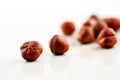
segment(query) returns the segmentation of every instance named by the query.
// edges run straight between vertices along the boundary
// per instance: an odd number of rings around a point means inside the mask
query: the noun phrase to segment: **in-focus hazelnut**
[[[72,35],[75,30],[75,26],[73,22],[67,21],[69,22],[64,22],[61,27],[62,31],[65,35]]]
[[[68,52],[69,46],[67,39],[65,37],[58,35],[54,35],[50,41],[49,45],[51,52],[55,55],[63,55],[67,50]]]
[[[92,27],[88,27],[91,26],[91,25],[86,24],[88,25],[83,25],[82,27],[78,33],[78,34],[77,38],[80,43],[85,44],[93,42],[95,40],[94,35],[94,33]]]
[[[96,40],[96,41],[101,47],[106,48],[112,48],[117,42],[117,38],[115,32],[112,28],[106,28],[102,30],[99,35],[97,39]]]
[[[119,19],[115,18],[105,18],[104,20],[110,28],[114,29],[116,32],[120,27],[120,23]]]
[[[22,56],[25,60],[30,61],[35,61],[41,54],[43,50],[43,49],[40,43],[36,41],[27,41],[29,42],[25,42],[20,48]]]

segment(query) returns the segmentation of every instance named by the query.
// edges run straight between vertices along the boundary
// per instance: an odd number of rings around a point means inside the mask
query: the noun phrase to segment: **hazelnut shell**
[[[68,42],[65,37],[58,35],[54,35],[50,41],[49,45],[51,52],[55,55],[63,55],[67,50],[68,52],[69,46]]]
[[[117,38],[115,32],[112,28],[106,28],[102,30],[99,35],[97,39],[96,40],[96,41],[101,47],[106,48],[112,48],[117,42]]]
[[[35,61],[42,53],[43,49],[40,43],[36,41],[27,41],[29,42],[25,42],[20,48],[22,57],[26,60],[29,61]]]
[[[83,26],[78,33],[78,34],[77,38],[79,42],[83,44],[87,44],[93,42],[95,40],[94,35],[94,33],[92,27],[87,26]]]
[[[69,22],[64,22],[61,27],[62,31],[65,35],[72,35],[75,30],[75,26],[73,22],[67,21]]]
[[[120,27],[120,23],[119,19],[115,18],[106,18],[102,21],[105,21],[108,26],[109,27],[113,29],[115,30],[113,31],[118,31],[118,30]]]

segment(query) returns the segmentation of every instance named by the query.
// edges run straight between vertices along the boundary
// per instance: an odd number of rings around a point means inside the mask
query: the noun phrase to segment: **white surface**
[[[50,38],[55,34],[62,34],[60,30],[60,27],[61,23],[67,20],[71,20],[71,21],[75,22],[77,28],[81,28],[80,27],[84,21],[90,14],[95,13],[101,16],[101,17],[108,16],[113,16],[120,17],[120,9],[119,0],[64,0],[58,0],[60,1],[54,0],[1,0],[0,3],[0,37],[1,35],[0,42],[0,80],[120,80],[120,40],[114,48],[110,49],[102,49],[95,43],[94,43],[87,45],[82,45],[78,43],[77,42],[75,38],[76,37],[69,37],[68,39],[70,43],[71,46],[69,50],[66,54],[67,55],[59,56],[53,56],[50,51],[48,46]],[[30,63],[27,62],[23,60],[20,54],[20,50],[19,49],[22,44],[27,41],[31,41],[32,40],[36,40],[40,42],[43,46],[44,50],[43,53],[37,61]],[[120,39],[120,30],[117,34],[119,39]]]

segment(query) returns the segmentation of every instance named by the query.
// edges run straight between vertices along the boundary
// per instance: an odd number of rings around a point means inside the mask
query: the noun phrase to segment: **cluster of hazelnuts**
[[[116,32],[120,27],[120,20],[116,18],[109,18],[101,19],[97,16],[96,15],[92,15],[82,26],[79,31],[77,35],[77,40],[82,44],[86,44],[94,42],[94,41],[103,48],[112,48],[117,42]],[[22,56],[25,60],[30,61],[35,61],[42,53],[43,49],[41,44],[37,41],[27,41],[29,42],[25,42],[20,48]],[[64,36],[58,35],[54,35],[51,39],[49,43],[49,45],[51,52],[55,55],[63,55],[67,50],[68,52],[69,46],[69,44],[67,40]],[[67,21],[69,22],[65,22],[61,25],[61,29],[64,34],[69,36],[73,34],[75,31],[75,26],[73,22]]]

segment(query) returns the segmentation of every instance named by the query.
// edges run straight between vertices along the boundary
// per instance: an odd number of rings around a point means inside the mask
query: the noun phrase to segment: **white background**
[[[70,37],[67,37],[68,40],[70,44],[70,48],[66,55],[60,56],[53,56],[50,51],[49,48],[49,41],[51,37],[55,34],[59,34],[63,35],[60,29],[61,23],[67,20],[73,21],[76,25],[76,29],[79,29],[84,21],[92,14],[97,14],[101,17],[109,17],[114,16],[119,18],[120,16],[120,4],[119,0],[58,0],[5,0],[0,0],[0,80],[120,80],[120,41],[119,43],[120,36],[120,32],[119,30],[117,34],[118,38],[118,42],[116,46],[115,44],[115,47],[111,49],[103,49],[99,47],[96,43],[94,43],[87,45],[82,45],[78,43],[74,35]],[[39,41],[42,45],[44,50],[42,54],[38,59],[37,61],[30,63],[25,61],[21,56],[20,50],[19,49],[22,44],[27,41],[32,41],[30,40],[35,40]]]

